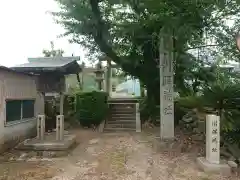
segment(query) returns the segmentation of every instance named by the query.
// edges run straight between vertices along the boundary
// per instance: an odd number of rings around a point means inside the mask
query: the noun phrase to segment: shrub
[[[157,114],[159,114],[158,112],[155,104],[154,101],[150,101],[147,97],[142,98],[144,99],[139,100],[140,108],[139,106],[140,113],[140,117],[143,124],[146,121],[151,120],[151,121],[153,124],[156,119]]]
[[[94,91],[92,92],[80,92],[76,93],[75,97],[76,99],[76,116],[78,120],[83,127],[91,127],[93,124],[95,127],[97,126],[107,117],[108,111],[108,105],[107,100],[108,94],[105,92],[100,92]]]
[[[179,125],[179,123],[182,119],[184,115],[188,112],[188,109],[184,107],[180,104],[178,100],[175,100],[174,103],[174,122],[175,126],[178,125]]]
[[[158,125],[159,122],[156,121],[159,119],[160,113],[160,106],[155,104],[153,101],[148,101],[147,97],[146,97],[140,100],[140,114],[142,122],[144,123],[144,121],[150,120],[152,124]],[[186,109],[181,106],[181,104],[179,104],[178,100],[175,100],[174,103],[174,122],[177,126],[179,124],[179,120],[183,119],[182,118],[185,114],[186,113]]]
[[[176,100],[178,107],[185,111],[191,110],[195,108],[200,109],[198,110],[203,109],[203,98],[201,96],[191,95],[192,96],[181,97]]]
[[[64,112],[65,120],[69,120],[67,119],[70,118],[74,116],[75,112],[75,96],[71,95],[65,95],[64,98]]]

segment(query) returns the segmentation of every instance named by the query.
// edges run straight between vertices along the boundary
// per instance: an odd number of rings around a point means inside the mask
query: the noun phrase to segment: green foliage
[[[208,31],[213,32],[218,36],[225,19],[233,16],[237,17],[240,8],[235,0],[230,1],[220,0],[219,1],[213,0],[205,1],[207,0],[192,0],[188,1],[184,0],[173,1],[165,0],[145,0],[133,1],[125,0],[121,1],[117,0],[60,0],[56,0],[61,8],[60,12],[53,13],[57,23],[63,25],[66,31],[65,35],[69,36],[72,42],[80,44],[89,49],[91,55],[95,55],[104,54],[115,62],[126,73],[139,79],[151,93],[155,100],[159,102],[159,73],[157,59],[159,59],[159,50],[158,43],[160,30],[170,36],[174,36],[175,76],[176,90],[183,94],[190,89],[196,90],[201,82],[202,83],[208,78],[201,68],[199,62],[195,63],[197,59],[187,53],[187,49],[193,49],[197,46],[205,45],[207,37],[204,32],[208,33]],[[194,88],[189,88],[186,82],[189,79],[194,79]],[[226,41],[231,39],[233,43],[232,34],[228,36]]]
[[[155,101],[151,101],[146,97],[144,97],[144,98],[140,100],[140,108],[139,106],[140,113],[140,117],[142,121],[143,124],[144,122],[149,120],[152,121],[153,124],[156,118],[157,114],[159,114],[159,108],[158,110],[154,102]]]
[[[192,108],[202,109],[203,107],[203,98],[201,96],[191,95],[189,96],[181,97],[177,99],[177,103],[179,107],[187,109],[194,109]]]
[[[87,127],[91,127],[92,125],[96,127],[97,126],[107,117],[108,111],[108,107],[107,100],[108,94],[104,92],[100,92],[95,91],[91,92],[78,92],[75,94],[76,102],[76,116],[82,126]]]
[[[44,55],[44,57],[52,57],[59,56],[63,56],[64,51],[61,49],[59,49],[55,50],[54,47],[54,42],[52,41],[50,42],[51,46],[51,50],[46,50],[45,48],[42,52]]]
[[[204,96],[203,95],[204,102],[204,106],[212,108],[219,116],[220,114],[222,125],[222,129],[225,131],[231,131],[235,129],[236,128],[240,128],[240,126],[238,127],[235,126],[237,121],[240,114],[240,112],[237,106],[240,102],[236,99],[240,97],[240,84],[232,82],[229,79],[227,80],[228,79],[224,80],[218,81],[210,86],[205,88],[203,92]]]
[[[177,126],[182,119],[184,115],[185,115],[187,111],[186,108],[182,107],[179,103],[178,100],[175,100],[174,105],[174,125]]]
[[[150,100],[146,97],[145,97],[141,99],[140,100],[140,116],[143,124],[145,121],[149,121],[154,124],[157,124],[157,121],[160,115],[160,106],[156,105],[155,105],[154,101],[147,102]],[[187,111],[186,109],[182,107],[182,104],[178,103],[178,100],[175,100],[174,103],[174,117],[175,125],[178,125],[179,121],[180,121]]]
[[[203,68],[206,63],[204,57],[196,57],[187,52],[188,50],[206,46],[206,43],[213,39],[217,41],[216,48],[210,48],[211,55],[217,51],[217,55],[226,57],[230,56],[239,57],[236,52],[234,36],[239,25],[239,14],[240,8],[239,3],[235,0],[228,1],[224,0],[187,0],[140,0],[136,1],[124,0],[56,0],[59,4],[61,11],[53,13],[57,23],[62,24],[66,31],[64,36],[68,36],[72,42],[80,44],[89,50],[90,57],[106,56],[116,63],[126,74],[139,79],[143,87],[147,88],[148,98],[141,104],[141,116],[147,117],[154,116],[156,105],[159,104],[159,91],[160,91],[158,62],[159,56],[159,39],[160,31],[164,32],[167,36],[174,37],[174,47],[168,51],[174,51],[174,74],[175,92],[179,92],[180,96],[186,96],[190,93],[195,94],[202,90],[202,86],[207,86],[212,82],[216,80],[215,74],[211,69]],[[233,18],[233,28],[226,27],[226,19]],[[200,101],[186,99],[183,101],[192,101],[184,104],[192,103],[192,106],[197,106]]]
[[[73,117],[75,113],[75,96],[71,95],[65,95],[64,98],[64,111],[65,119],[67,119]]]
[[[221,124],[221,133],[223,139],[229,142],[238,142],[240,145],[240,141],[238,140],[240,129],[240,123],[239,119],[240,113],[240,84],[238,78],[233,79],[226,73],[219,70],[215,73],[217,78],[215,82],[211,83],[207,86],[204,87],[202,91],[202,95],[198,96],[190,96],[179,98],[178,102],[180,106],[185,108],[192,109],[196,108],[201,111],[208,113],[216,114],[220,116]]]

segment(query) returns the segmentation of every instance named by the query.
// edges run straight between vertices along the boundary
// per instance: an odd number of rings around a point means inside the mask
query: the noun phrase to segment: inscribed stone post
[[[64,116],[62,115],[58,115],[56,118],[56,140],[63,140],[64,136]]]
[[[44,138],[45,130],[45,115],[38,115],[37,120],[37,138],[41,140],[45,139]]]
[[[210,163],[219,164],[220,162],[220,117],[215,115],[207,115],[206,120],[206,160]]]
[[[173,139],[174,137],[174,113],[173,84],[173,50],[172,37],[161,36],[160,41],[160,58],[159,62],[160,70],[160,135],[161,139]]]
[[[204,170],[206,172],[218,173],[222,173],[228,175],[232,174],[231,173],[231,169],[230,166],[226,163],[220,161],[220,117],[215,115],[207,115],[206,118],[206,157],[199,157],[197,158],[197,162],[200,168]]]

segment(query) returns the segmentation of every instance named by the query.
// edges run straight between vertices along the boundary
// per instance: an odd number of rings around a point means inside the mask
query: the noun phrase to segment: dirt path
[[[226,177],[215,175],[210,175],[203,172],[199,171],[195,163],[195,159],[185,154],[155,153],[152,147],[152,142],[153,136],[142,133],[143,134],[116,133],[118,134],[100,134],[87,131],[85,132],[81,132],[77,135],[81,139],[79,145],[66,160],[66,165],[65,163],[66,170],[62,175],[64,175],[66,180],[122,180],[185,180],[189,179],[200,180],[223,180],[227,179],[234,180],[240,179],[234,176],[230,177]],[[54,178],[63,180],[60,175]]]
[[[239,177],[231,176],[233,177],[226,177],[206,174],[198,170],[198,169],[193,158],[185,154],[156,153],[152,147],[152,136],[143,133],[139,134],[133,133],[102,134],[85,130],[75,132],[78,138],[79,144],[67,157],[56,159],[51,162],[43,162],[37,166],[48,174],[41,179],[64,180],[168,180],[213,180],[223,180],[227,179],[232,180],[239,180]],[[37,173],[32,173],[31,177],[24,179],[25,180],[29,179],[30,180],[37,179]],[[30,171],[33,166],[29,166],[23,169]],[[27,164],[26,162],[21,165],[22,169]]]

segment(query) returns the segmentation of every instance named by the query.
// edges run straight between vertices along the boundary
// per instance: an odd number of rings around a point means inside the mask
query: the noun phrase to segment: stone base
[[[74,135],[64,135],[64,139],[60,141],[55,140],[56,136],[56,134],[54,133],[49,134],[45,135],[45,139],[44,140],[40,140],[36,138],[32,139],[28,139],[21,143],[16,147],[16,149],[23,150],[29,150],[46,151],[64,151],[70,149],[76,142],[76,136]]]
[[[231,169],[229,165],[225,163],[221,162],[220,164],[214,164],[210,163],[205,159],[207,158],[202,157],[198,157],[197,159],[197,163],[201,169],[205,172],[216,173],[220,173],[226,175],[230,175],[231,173]]]
[[[98,129],[100,133],[101,131],[101,134],[104,130],[105,123],[106,121],[105,120],[99,125]]]
[[[155,137],[153,145],[153,149],[156,151],[165,151],[171,149],[172,149],[172,148],[174,144],[174,139],[169,139],[165,140],[160,137]]]

